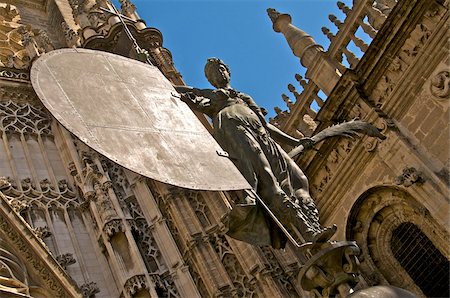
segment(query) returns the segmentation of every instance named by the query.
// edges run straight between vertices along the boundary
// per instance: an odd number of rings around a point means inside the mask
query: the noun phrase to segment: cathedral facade
[[[30,66],[39,56],[56,49],[76,47],[105,51],[136,59],[137,55],[114,8],[108,0],[2,0],[0,4],[0,133],[0,297],[308,297],[296,279],[303,260],[290,245],[284,250],[253,246],[227,237],[224,221],[235,193],[190,190],[169,185],[136,174],[105,158],[85,145],[56,121],[40,102],[30,82]],[[338,229],[337,240],[355,240],[361,248],[361,287],[389,283],[423,296],[445,296],[448,291],[449,233],[448,229],[449,135],[448,131],[450,88],[448,44],[448,0],[424,0],[404,1],[386,0],[382,1],[355,1],[353,8],[337,3],[347,16],[343,22],[329,17],[340,28],[336,36],[324,27],[324,32],[332,41],[327,52],[318,45],[297,50],[298,43],[289,43],[308,69],[306,80],[296,75],[302,91],[289,84],[296,101],[284,95],[289,110],[280,110],[272,122],[287,132],[300,137],[343,121],[359,118],[375,124],[388,138],[383,141],[367,137],[353,139],[342,138],[325,143],[297,160],[306,172],[324,224],[337,223]],[[120,12],[140,47],[149,53],[149,59],[173,85],[184,85],[183,80],[173,64],[170,51],[163,47],[161,31],[146,25],[129,0],[121,0]],[[272,18],[274,28],[283,34],[287,29],[286,18]],[[373,39],[369,46],[356,36],[360,27]],[[365,52],[359,58],[347,48],[351,42]],[[305,59],[303,53],[313,49],[321,59]],[[311,106],[314,100],[321,109],[317,112]]]

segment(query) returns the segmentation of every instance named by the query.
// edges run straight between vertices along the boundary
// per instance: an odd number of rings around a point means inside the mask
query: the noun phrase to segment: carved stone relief
[[[441,100],[448,100],[450,97],[450,72],[447,70],[443,70],[433,76],[430,82],[430,90],[432,95]]]
[[[130,278],[125,282],[124,289],[127,293],[129,297],[133,297],[136,294],[142,290],[149,289],[149,286],[145,277],[145,275],[136,275]]]
[[[422,52],[430,37],[436,28],[436,26],[444,11],[434,6],[427,12],[425,16],[412,32],[409,37],[405,42],[398,54],[393,59],[385,75],[381,79],[375,88],[371,97],[377,106],[383,105],[390,96],[392,92],[396,87],[403,74],[406,73],[409,66],[414,64],[414,61],[418,55]],[[438,90],[446,89],[445,88],[442,82],[445,81],[442,77],[435,80],[435,84],[439,85]]]
[[[100,290],[96,283],[94,282],[89,282],[80,286],[81,289],[83,294],[83,298],[94,298],[96,294],[100,292]]]
[[[420,185],[420,184],[424,183],[425,180],[422,173],[413,167],[406,167],[405,169],[404,167],[402,174],[396,177],[394,181],[394,183],[398,185],[402,185],[406,187],[410,187],[411,185],[416,184]]]
[[[72,253],[64,253],[66,254],[58,255],[56,258],[56,259],[61,266],[62,267],[65,269],[67,269],[67,266],[71,265],[76,263],[76,262],[75,258],[74,258]]]

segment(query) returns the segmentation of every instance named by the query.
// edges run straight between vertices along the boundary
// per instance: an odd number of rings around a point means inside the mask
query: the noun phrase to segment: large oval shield
[[[90,147],[117,163],[133,171],[153,179],[174,185],[192,189],[211,190],[230,190],[250,188],[246,181],[228,158],[222,155],[220,147],[186,104],[180,100],[171,84],[156,67],[110,53],[83,49],[63,49],[50,52],[39,58],[33,65],[31,72],[31,78],[34,89],[45,106],[60,123]]]

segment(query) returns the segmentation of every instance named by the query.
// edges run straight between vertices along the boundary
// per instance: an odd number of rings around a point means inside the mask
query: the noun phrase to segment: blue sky
[[[282,34],[273,31],[271,22],[266,13],[267,8],[272,7],[283,13],[288,13],[292,16],[293,24],[310,34],[320,44],[327,48],[330,41],[321,33],[321,27],[326,26],[336,33],[336,28],[328,19],[328,14],[334,14],[343,21],[345,16],[338,8],[335,0],[192,0],[133,0],[140,17],[146,21],[148,27],[155,27],[163,33],[163,46],[171,50],[176,68],[180,71],[187,85],[203,88],[211,88],[204,76],[203,68],[207,58],[218,57],[230,66],[232,74],[232,87],[253,97],[258,104],[268,110],[270,116],[274,116],[273,107],[280,106],[283,110],[287,109],[280,96],[284,92],[293,99],[292,95],[287,89],[287,85],[292,82],[299,92],[301,89],[293,76],[297,73],[304,74],[305,71],[293,54]],[[351,0],[344,0],[345,5],[351,7]]]

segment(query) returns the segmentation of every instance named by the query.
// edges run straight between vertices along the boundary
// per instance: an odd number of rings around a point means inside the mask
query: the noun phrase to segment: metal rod
[[[105,12],[110,13],[110,14],[118,16],[116,13],[105,8],[101,7],[99,7],[100,9],[101,10]],[[122,17],[123,18],[127,20],[128,21],[132,21],[130,22],[136,23],[137,21],[130,18],[124,15],[120,14]]]
[[[121,14],[120,13],[113,3],[110,0],[110,3],[115,13],[112,14],[118,16],[124,28],[126,34],[130,40],[133,44],[137,53],[142,53],[142,50],[137,41],[132,34],[124,20],[124,16]],[[146,58],[146,62],[151,65],[153,65],[150,60],[148,56]]]
[[[252,189],[250,192],[255,196],[258,201],[273,220],[274,220],[277,225],[287,237],[292,244],[296,247],[298,248],[301,246],[293,237],[289,232],[283,225],[276,216],[265,203],[258,195],[255,190]],[[250,190],[245,190],[248,191]]]

